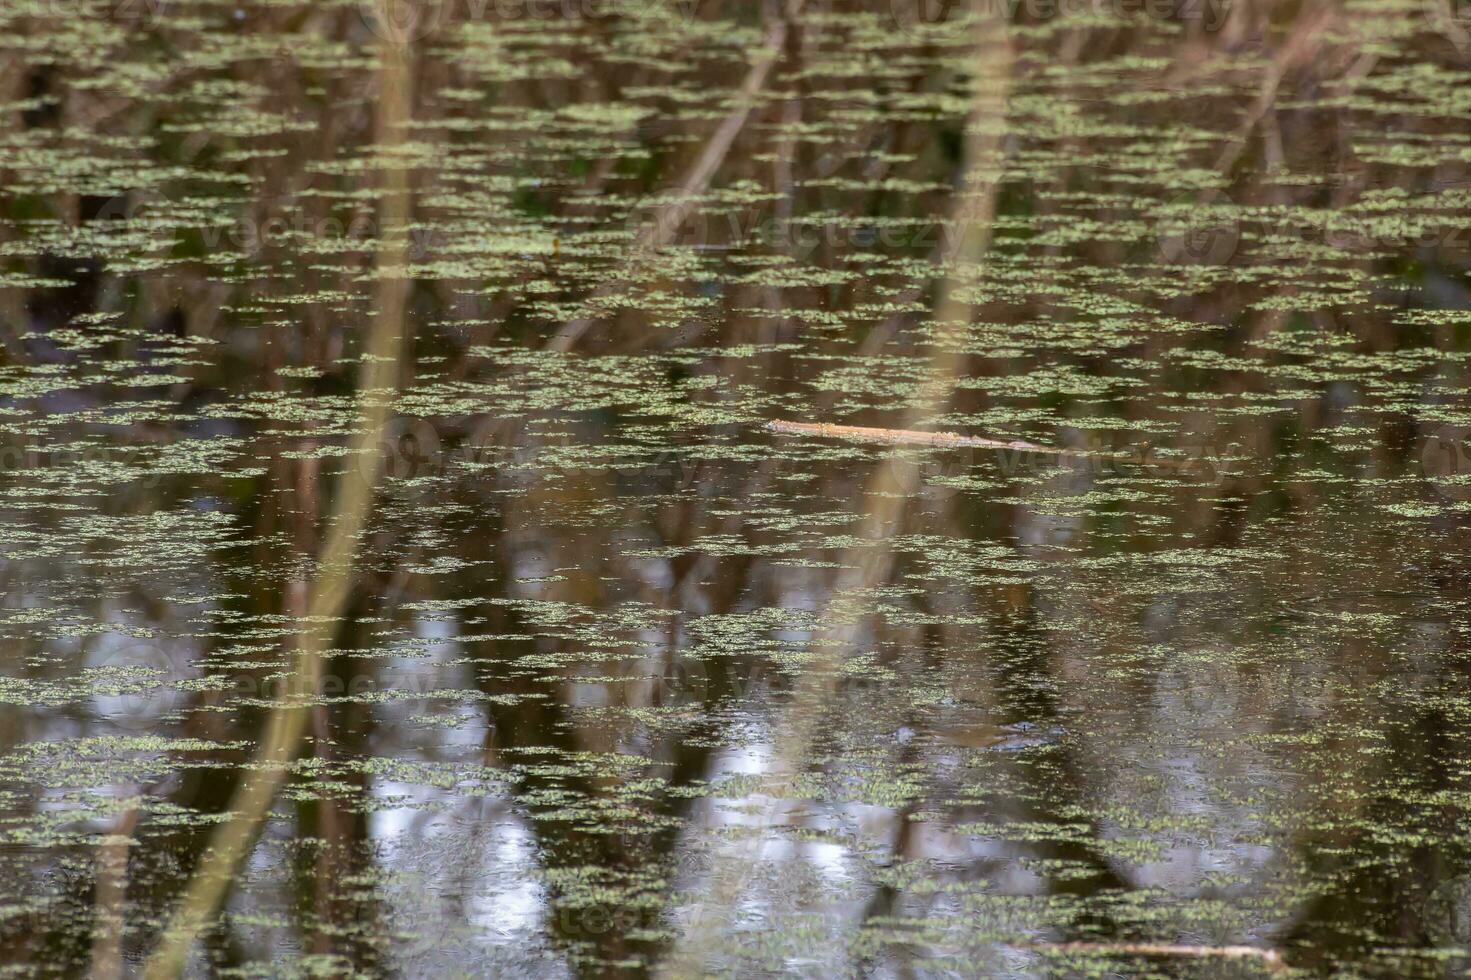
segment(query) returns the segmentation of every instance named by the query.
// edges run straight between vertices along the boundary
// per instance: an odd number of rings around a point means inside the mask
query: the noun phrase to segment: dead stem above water
[[[1139,452],[1116,452],[1057,448],[1023,440],[1001,440],[955,433],[845,425],[829,423],[807,423],[773,419],[764,425],[768,431],[786,435],[804,435],[838,438],[891,445],[911,445],[944,448],[980,448],[1030,452],[1066,458],[1105,459],[1137,462],[1163,466],[1188,468],[1198,464],[1196,460],[1177,460],[1152,458],[1146,448]]]
[[[845,425],[829,423],[806,423],[783,420],[773,420],[765,424],[768,431],[791,435],[809,435],[840,438],[894,445],[921,445],[941,447],[962,447],[1012,449],[1054,453],[1060,455],[1097,455],[1082,451],[1057,449],[1022,440],[999,440],[953,433]]]

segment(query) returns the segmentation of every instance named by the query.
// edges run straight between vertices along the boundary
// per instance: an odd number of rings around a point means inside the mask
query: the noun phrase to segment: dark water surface
[[[222,828],[283,704],[305,721],[292,767],[187,963],[189,976],[1266,976],[1453,977],[1471,976],[1471,280],[1471,13],[1455,1],[954,4],[529,0],[394,7],[389,23],[355,2],[4,0],[0,10],[0,953],[3,976],[137,976]],[[769,419],[954,431],[1080,452],[904,447],[764,430]],[[373,323],[409,337],[384,431],[360,417],[358,374]],[[374,502],[351,563],[323,563],[332,516],[355,485]],[[331,650],[303,693],[298,646],[319,633]],[[313,598],[335,569],[347,576],[341,608],[314,617]]]

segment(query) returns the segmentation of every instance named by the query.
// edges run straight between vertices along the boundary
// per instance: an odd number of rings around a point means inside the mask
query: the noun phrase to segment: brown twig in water
[[[1199,461],[1152,457],[1146,449],[1140,452],[1116,452],[1055,448],[1023,440],[1001,440],[955,433],[844,425],[829,423],[807,423],[773,419],[765,424],[766,430],[782,434],[839,438],[893,445],[913,445],[943,448],[980,448],[1029,452],[1065,458],[1106,459],[1185,469],[1195,466]]]
[[[1087,454],[1076,450],[1054,449],[1022,440],[999,440],[954,433],[844,425],[831,423],[807,423],[782,420],[773,420],[766,423],[766,428],[773,432],[792,435],[808,435],[849,439],[895,445],[923,445],[950,448],[968,447],[1002,449],[1014,449],[1068,455]]]

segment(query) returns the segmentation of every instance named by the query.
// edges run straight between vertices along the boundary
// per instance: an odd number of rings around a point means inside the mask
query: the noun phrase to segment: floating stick
[[[807,423],[773,419],[765,424],[768,430],[782,434],[830,437],[899,445],[924,445],[948,448],[970,447],[1034,451],[1064,455],[1094,455],[1075,450],[1054,449],[1023,440],[999,440],[953,433],[843,425],[830,423]]]
[[[894,445],[917,445],[944,448],[979,448],[1030,452],[1065,458],[1108,459],[1189,470],[1203,461],[1199,459],[1182,460],[1152,456],[1148,445],[1138,452],[1116,452],[1070,449],[1050,447],[1024,440],[1001,440],[955,433],[843,425],[830,423],[807,423],[773,419],[764,425],[767,430],[782,434],[827,437]]]

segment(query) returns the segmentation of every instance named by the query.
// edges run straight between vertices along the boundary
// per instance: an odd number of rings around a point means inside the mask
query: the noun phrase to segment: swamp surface
[[[220,832],[284,705],[304,727],[220,907],[190,947],[189,976],[1471,976],[1471,10],[1460,0],[929,3],[904,0],[454,0],[380,8],[326,0],[3,0],[0,25],[0,975],[138,976]],[[770,420],[955,432],[1046,448],[904,445],[765,428]],[[372,502],[345,561],[325,567],[334,510],[355,494]],[[374,324],[403,336],[401,359],[365,354]],[[308,676],[300,650],[310,635],[326,645]],[[376,363],[398,386],[364,388]],[[335,573],[341,602],[315,602]]]

